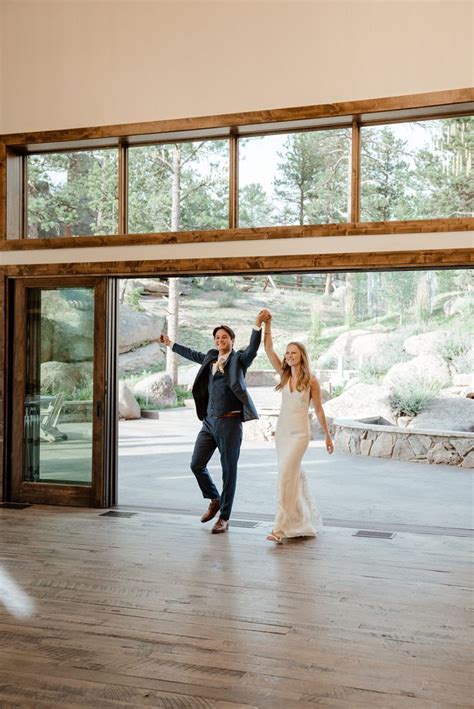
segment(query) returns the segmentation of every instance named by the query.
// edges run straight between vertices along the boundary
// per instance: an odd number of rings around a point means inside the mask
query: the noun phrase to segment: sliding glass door
[[[100,507],[112,504],[110,476],[115,473],[110,464],[110,446],[105,444],[112,434],[107,425],[114,430],[115,412],[110,405],[116,401],[111,394],[116,385],[108,387],[109,363],[110,317],[106,279],[87,278],[61,279],[20,279],[15,285],[14,342],[14,383],[12,397],[13,421],[12,434],[12,497],[13,501]]]

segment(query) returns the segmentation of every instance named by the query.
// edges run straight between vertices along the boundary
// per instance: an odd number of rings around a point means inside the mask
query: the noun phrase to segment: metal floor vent
[[[359,530],[351,536],[358,537],[373,538],[382,539],[393,539],[396,533],[391,532],[387,532],[371,530]]]
[[[32,506],[33,505],[26,503],[22,503],[6,502],[4,503],[0,503],[0,508],[9,509],[24,509]]]
[[[133,512],[111,511],[107,511],[109,512],[102,513],[98,516],[105,516],[117,518],[129,518],[136,515],[138,513]]]
[[[260,523],[259,521],[241,520],[235,520],[231,519],[230,522],[230,527],[234,527],[253,528],[258,527]]]

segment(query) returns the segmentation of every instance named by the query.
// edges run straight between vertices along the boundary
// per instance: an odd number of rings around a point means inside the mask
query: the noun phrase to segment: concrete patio
[[[358,526],[365,522],[373,526],[402,525],[457,530],[470,529],[472,525],[472,473],[468,470],[445,465],[430,465],[348,455],[336,452],[328,457],[322,440],[311,441],[304,463],[317,505],[326,521],[338,526]],[[185,408],[161,411],[159,420],[120,421],[119,504],[122,508],[133,507],[165,508],[199,513],[206,507],[189,466],[194,441],[200,426],[193,409]],[[269,520],[274,511],[277,476],[277,465],[274,443],[244,440],[241,453],[238,482],[233,517]],[[209,466],[219,488],[220,478],[219,456],[215,454]]]

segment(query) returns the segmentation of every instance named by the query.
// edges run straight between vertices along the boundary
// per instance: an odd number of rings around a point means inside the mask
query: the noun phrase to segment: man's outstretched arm
[[[173,343],[171,339],[164,333],[161,333],[159,339],[160,343],[164,344],[168,347],[171,347],[172,350],[181,356],[191,361],[201,364],[204,360],[206,354],[192,349],[185,346],[177,343]]]

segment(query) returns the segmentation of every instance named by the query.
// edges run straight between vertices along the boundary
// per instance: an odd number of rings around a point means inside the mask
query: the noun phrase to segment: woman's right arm
[[[264,343],[265,351],[270,362],[276,371],[281,375],[282,367],[282,363],[280,359],[273,349],[273,343],[271,331],[271,321],[269,320],[265,322]]]

